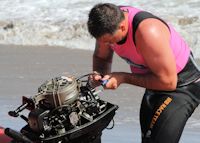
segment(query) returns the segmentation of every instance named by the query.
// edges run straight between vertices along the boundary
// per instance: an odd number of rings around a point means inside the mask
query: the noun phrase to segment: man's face
[[[107,45],[112,45],[122,40],[123,38],[123,34],[121,29],[119,29],[113,34],[105,34],[99,38],[97,40],[101,42],[106,44]]]
[[[115,32],[114,34],[110,34],[108,33],[103,35],[99,38],[97,39],[98,41],[107,45],[114,45],[114,44],[119,42],[125,38],[127,36],[128,32],[128,21],[126,20],[128,18],[125,18],[125,20],[124,20],[119,24],[118,28]],[[127,17],[129,15],[125,16]]]

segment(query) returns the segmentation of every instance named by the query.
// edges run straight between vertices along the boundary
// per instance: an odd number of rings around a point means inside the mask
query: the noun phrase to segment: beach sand
[[[60,75],[69,75],[80,76],[92,72],[92,51],[70,49],[62,47],[55,47],[39,46],[41,47],[24,46],[0,45],[0,106],[1,104],[0,113],[0,125],[4,127],[11,127],[15,129],[20,129],[24,123],[21,119],[10,118],[7,114],[7,112],[16,108],[21,104],[21,96],[32,96],[37,93],[37,88],[45,81]],[[134,86],[123,84],[116,90],[106,90],[99,95],[102,99],[113,103],[119,105],[119,108],[115,116],[115,127],[111,130],[106,130],[103,132],[102,141],[104,143],[140,143],[139,113],[140,103],[145,89]],[[200,121],[200,111],[198,108],[193,115],[191,121],[186,126],[181,142],[188,143],[199,143],[200,127],[196,121]],[[121,59],[114,56],[113,71],[130,71],[128,65]]]

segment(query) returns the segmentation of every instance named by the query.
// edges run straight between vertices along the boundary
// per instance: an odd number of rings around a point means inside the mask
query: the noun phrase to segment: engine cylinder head
[[[40,100],[45,105],[52,108],[58,107],[62,105],[65,105],[72,104],[78,97],[80,89],[80,84],[74,77],[60,76],[47,81],[41,85],[38,89],[38,95],[36,96],[35,97],[36,102],[41,104]]]

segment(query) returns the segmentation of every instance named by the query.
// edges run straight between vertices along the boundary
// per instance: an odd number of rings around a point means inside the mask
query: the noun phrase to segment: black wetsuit
[[[140,119],[142,134],[142,143],[178,143],[185,125],[188,119],[192,114],[199,103],[200,99],[200,81],[198,81],[200,71],[196,71],[193,76],[198,80],[189,83],[190,79],[189,74],[193,73],[195,67],[191,59],[190,59],[187,65],[187,70],[184,70],[182,74],[187,74],[178,76],[179,79],[184,78],[189,80],[184,82],[189,84],[180,86],[174,91],[168,92],[164,91],[160,91],[146,90],[142,101],[140,113]]]

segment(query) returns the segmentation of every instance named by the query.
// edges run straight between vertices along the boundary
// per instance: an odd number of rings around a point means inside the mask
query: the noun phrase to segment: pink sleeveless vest
[[[130,65],[131,70],[133,73],[142,74],[149,72],[149,69],[146,64],[143,58],[138,52],[136,47],[133,41],[132,32],[132,21],[134,17],[140,10],[133,7],[123,7],[120,9],[127,11],[128,11],[129,16],[128,17],[129,21],[129,25],[127,38],[125,43],[121,45],[119,45],[115,44],[112,48],[118,55],[127,61]],[[187,62],[190,54],[190,49],[186,43],[179,35],[174,29],[171,25],[168,24],[168,26],[170,30],[171,35],[170,44],[176,60],[176,64],[177,72],[178,73],[183,69]]]

